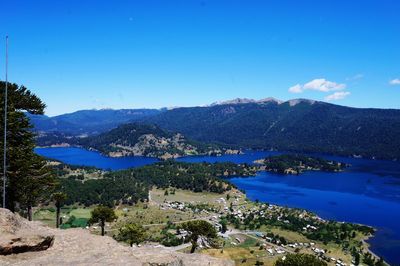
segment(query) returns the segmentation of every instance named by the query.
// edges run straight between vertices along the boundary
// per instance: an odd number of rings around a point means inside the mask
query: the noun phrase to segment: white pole
[[[6,72],[5,81],[6,81],[5,86],[5,90],[4,111],[4,137],[3,158],[3,208],[6,208],[6,184],[7,174],[6,176],[7,171],[6,166],[7,168],[6,162],[6,158],[7,152],[6,154],[7,143],[6,145],[7,137],[7,108],[8,88],[8,36],[6,36]]]

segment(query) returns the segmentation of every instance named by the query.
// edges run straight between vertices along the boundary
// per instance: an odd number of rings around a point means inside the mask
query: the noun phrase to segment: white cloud
[[[303,87],[305,89],[315,90],[325,92],[340,90],[342,90],[346,88],[346,85],[344,84],[340,84],[333,82],[327,80],[322,78],[323,79],[315,79],[305,84]]]
[[[346,88],[346,84],[337,83],[335,82],[329,81],[323,78],[318,78],[320,79],[315,79],[303,85],[299,84],[296,85],[289,88],[289,92],[294,93],[300,93],[306,90],[314,90],[324,92],[334,91],[343,90]]]
[[[394,79],[390,81],[389,82],[390,85],[400,85],[400,79],[396,78],[397,79]]]
[[[339,100],[343,99],[349,95],[350,95],[350,92],[345,92],[341,91],[343,92],[334,92],[334,93],[329,95],[324,98],[326,101],[330,101]]]
[[[289,88],[289,92],[294,93],[302,93],[303,91],[302,85],[298,84]]]

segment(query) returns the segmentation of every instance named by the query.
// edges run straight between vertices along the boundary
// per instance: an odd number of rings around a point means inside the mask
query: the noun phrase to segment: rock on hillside
[[[37,222],[29,222],[5,209],[0,209],[0,245],[7,245],[7,239],[40,236],[53,236],[54,240],[51,246],[47,249],[42,251],[21,253],[4,256],[0,256],[0,265],[105,265],[151,265],[158,266],[211,265],[219,265],[223,266],[234,265],[231,261],[223,260],[200,254],[187,254],[171,251],[163,247],[151,248],[153,247],[133,248],[120,244],[110,237],[103,237],[92,234],[86,230],[82,229],[74,229],[62,230],[49,228]]]

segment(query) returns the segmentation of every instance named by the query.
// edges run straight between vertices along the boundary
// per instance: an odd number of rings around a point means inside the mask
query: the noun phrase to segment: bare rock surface
[[[30,252],[0,256],[0,265],[135,265],[158,266],[202,266],[200,265],[226,266],[235,265],[232,261],[223,260],[200,254],[188,254],[172,251],[163,247],[139,247],[133,248],[120,244],[110,237],[103,237],[91,234],[89,231],[82,229],[71,229],[65,230],[53,229],[36,222],[30,222],[4,209],[0,209],[0,243],[7,241],[13,236],[23,237],[46,236],[54,236],[54,240],[53,245],[44,251]]]
[[[51,232],[43,230],[36,231],[34,228],[41,228],[40,224],[28,221],[17,215],[15,215],[9,211],[4,209],[0,209],[0,255],[5,255],[16,254],[25,252],[40,251],[48,249],[54,243],[54,236]]]

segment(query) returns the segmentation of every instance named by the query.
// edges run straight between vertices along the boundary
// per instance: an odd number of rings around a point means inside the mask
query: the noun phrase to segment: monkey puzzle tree
[[[56,184],[54,176],[51,170],[47,165],[45,160],[41,157],[35,154],[31,154],[30,156],[25,159],[25,161],[21,162],[21,166],[19,175],[18,182],[15,186],[15,194],[21,207],[26,208],[28,216],[28,220],[32,221],[32,208],[40,202],[48,200],[51,192],[54,188]]]
[[[61,208],[64,203],[64,202],[67,198],[67,194],[63,192],[55,192],[57,193],[53,193],[52,198],[55,203],[56,209],[56,228],[59,228],[60,222],[60,214]]]
[[[28,209],[28,216],[31,216],[32,206],[45,195],[54,184],[54,180],[49,173],[51,171],[45,165],[45,161],[39,156],[35,154],[33,150],[35,146],[34,134],[29,119],[25,113],[36,114],[43,114],[45,105],[38,97],[29,91],[26,87],[8,83],[7,142],[7,162],[6,207],[14,212],[17,203]],[[5,82],[0,82],[0,102],[4,102]],[[3,104],[0,104],[0,124],[4,125],[4,110]],[[0,152],[3,153],[3,138],[0,138]],[[0,169],[3,173],[3,164],[0,164]]]
[[[217,237],[217,233],[213,225],[206,221],[202,220],[197,220],[193,221],[189,221],[184,223],[179,227],[181,228],[187,231],[188,231],[189,237],[190,240],[192,244],[191,253],[195,253],[194,252],[197,247],[197,242],[200,236],[203,236],[209,239],[214,239]]]
[[[138,245],[146,239],[146,235],[145,230],[142,225],[134,224],[128,224],[119,229],[118,240],[125,241],[126,241],[130,244],[131,248],[134,244]]]
[[[101,226],[101,235],[104,236],[105,232],[104,228],[105,226],[105,222],[110,222],[114,221],[117,217],[113,209],[110,208],[106,206],[97,206],[91,213],[91,217],[89,221],[90,224],[97,223]]]

